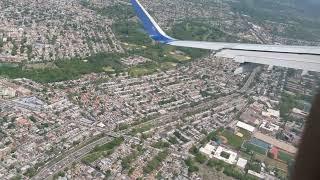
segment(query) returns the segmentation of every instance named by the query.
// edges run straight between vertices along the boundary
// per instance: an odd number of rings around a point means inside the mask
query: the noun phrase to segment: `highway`
[[[57,162],[51,165],[47,165],[35,176],[31,179],[37,180],[44,179],[52,179],[54,174],[62,170],[70,165],[74,162],[78,162],[79,161],[95,147],[95,146],[107,143],[108,142],[112,139],[112,138],[108,136],[97,140],[69,154],[64,158]]]
[[[255,68],[254,69],[250,75],[244,86],[240,89],[240,92],[244,93],[247,92],[251,84],[255,78],[256,74],[261,70],[261,66],[259,66]]]

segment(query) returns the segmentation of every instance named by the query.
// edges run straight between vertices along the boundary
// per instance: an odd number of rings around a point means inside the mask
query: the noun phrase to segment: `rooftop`
[[[253,131],[254,133],[255,127],[252,126],[243,122],[239,121],[238,121],[236,125],[236,126],[246,130],[252,133]]]

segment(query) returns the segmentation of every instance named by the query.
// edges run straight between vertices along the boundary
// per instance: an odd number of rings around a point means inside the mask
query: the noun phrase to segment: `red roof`
[[[16,121],[18,125],[24,126],[28,125],[26,126],[30,125],[30,123],[27,119],[23,118],[18,118],[20,119],[16,119],[18,120]]]
[[[274,156],[274,159],[277,159],[279,151],[280,150],[276,147],[274,145],[270,151]]]

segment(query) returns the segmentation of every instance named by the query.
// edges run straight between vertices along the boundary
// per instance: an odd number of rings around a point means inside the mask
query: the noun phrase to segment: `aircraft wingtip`
[[[144,8],[140,3],[138,0],[131,0],[131,3],[136,13],[136,14],[142,23],[149,36],[156,41],[163,43],[167,43],[176,40],[171,37],[167,35],[166,34],[159,26],[146,10]]]

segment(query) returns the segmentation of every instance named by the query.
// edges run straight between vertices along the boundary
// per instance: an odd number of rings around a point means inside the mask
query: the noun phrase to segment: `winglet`
[[[156,41],[163,43],[168,43],[174,41],[175,39],[169,36],[164,32],[150,15],[144,8],[140,3],[138,0],[131,0],[132,5],[134,8],[136,13],[143,25],[145,29],[148,33],[150,37]]]

